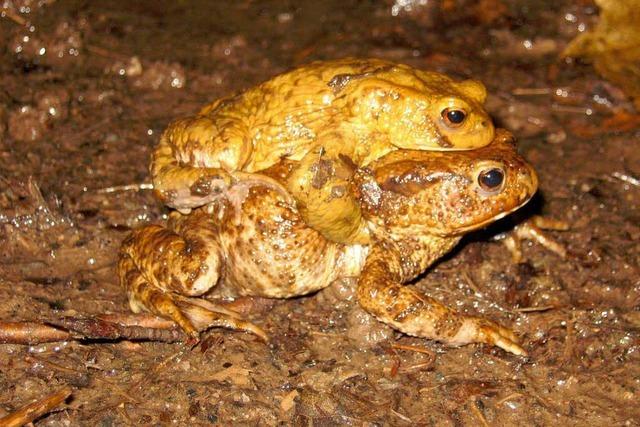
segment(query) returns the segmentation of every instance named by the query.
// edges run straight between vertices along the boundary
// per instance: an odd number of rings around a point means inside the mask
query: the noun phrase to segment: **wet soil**
[[[135,186],[148,181],[147,161],[159,134],[172,118],[193,113],[203,104],[311,60],[351,56],[374,56],[484,81],[491,94],[487,105],[496,122],[517,134],[522,153],[535,165],[541,180],[540,194],[518,219],[509,219],[469,238],[416,284],[421,290],[464,312],[483,315],[515,328],[531,356],[524,359],[481,344],[454,348],[396,333],[360,313],[348,287],[337,286],[307,297],[255,305],[249,317],[273,337],[268,346],[252,335],[215,329],[206,333],[202,343],[192,349],[179,343],[71,341],[36,345],[0,345],[0,417],[69,383],[75,391],[66,405],[38,420],[35,425],[278,425],[640,425],[640,389],[640,133],[631,106],[620,90],[598,77],[589,65],[559,58],[563,48],[577,33],[593,26],[598,10],[588,1],[443,0],[439,1],[240,1],[236,2],[4,0],[0,30],[0,321],[47,321],[62,317],[129,312],[115,274],[116,250],[130,228],[165,218],[167,213],[150,192]],[[514,264],[507,249],[491,238],[526,216],[538,213],[571,223],[570,231],[550,233],[568,248],[566,260],[532,243],[523,247],[525,263]]]

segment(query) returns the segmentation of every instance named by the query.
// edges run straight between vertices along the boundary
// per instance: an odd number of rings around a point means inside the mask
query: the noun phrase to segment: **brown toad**
[[[530,165],[518,155],[508,132],[500,132],[490,145],[475,150],[447,152],[400,150],[389,153],[365,168],[356,169],[348,180],[350,193],[361,206],[363,226],[368,230],[370,243],[346,245],[330,241],[306,224],[287,191],[277,185],[290,177],[286,165],[263,172],[272,178],[238,181],[207,206],[194,210],[188,215],[173,214],[167,226],[149,225],[134,231],[123,244],[118,272],[134,311],[147,310],[172,319],[193,336],[206,327],[222,326],[262,333],[227,310],[193,297],[203,295],[219,281],[238,295],[286,298],[314,292],[343,277],[358,277],[357,298],[362,307],[381,321],[407,334],[433,339],[456,345],[477,342],[490,343],[516,354],[525,354],[512,332],[486,319],[462,315],[404,284],[414,279],[436,260],[453,248],[464,234],[501,218],[525,204],[537,190],[537,177]]]

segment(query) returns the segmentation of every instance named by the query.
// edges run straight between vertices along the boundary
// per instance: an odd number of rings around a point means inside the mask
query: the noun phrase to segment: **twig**
[[[61,134],[52,141],[55,143],[59,143],[68,145],[83,139],[92,132],[98,130],[104,126],[111,123],[111,117],[105,117],[105,118],[82,129],[78,131],[71,135],[60,133]]]
[[[128,414],[127,409],[126,411],[126,406],[122,405],[123,406],[118,406],[118,408],[117,409],[121,416],[126,420],[126,424],[129,425],[134,425],[135,423]]]
[[[571,105],[551,104],[551,109],[563,113],[584,114],[585,116],[589,116],[593,114],[593,110],[591,108],[579,107],[575,107]]]
[[[39,363],[52,369],[63,373],[70,374],[76,374],[74,375],[84,374],[81,371],[71,368],[66,367],[50,361],[32,356],[26,356],[24,360],[28,363]]]
[[[472,278],[470,274],[467,270],[463,270],[462,274],[463,278],[468,286],[473,290],[476,296],[478,296],[482,295],[474,280]]]
[[[24,406],[11,414],[0,419],[0,426],[5,427],[19,427],[27,424],[46,414],[63,402],[71,395],[72,391],[71,387],[65,386],[60,390],[47,396],[40,400]]]
[[[534,215],[531,219],[534,225],[538,227],[543,230],[556,231],[566,231],[570,230],[570,225],[565,221],[553,218],[538,215]]]
[[[412,365],[406,367],[398,370],[401,373],[406,373],[419,370],[427,370],[433,367],[434,361],[436,359],[430,359],[429,361]]]
[[[565,412],[558,406],[551,402],[540,394],[535,384],[527,373],[523,370],[523,374],[527,381],[529,395],[533,397],[544,409],[550,412],[554,411],[559,414],[565,414]]]
[[[515,312],[525,313],[534,312],[539,312],[551,310],[556,308],[555,306],[551,305],[547,306],[541,306],[535,307],[537,306],[528,307],[516,308],[511,311]]]
[[[505,403],[506,401],[517,398],[523,397],[523,394],[515,392],[508,395],[496,402],[496,405],[500,405]]]
[[[547,87],[543,88],[517,88],[513,89],[511,93],[516,96],[530,96],[547,95],[552,93],[552,89]]]
[[[137,399],[124,390],[118,385],[112,382],[106,380],[98,376],[96,376],[93,378],[97,381],[108,385],[111,390],[123,397],[130,402],[139,404],[142,402],[138,399]]]
[[[25,345],[49,342],[64,341],[72,338],[70,333],[61,329],[35,322],[0,322],[0,344],[23,344]]]
[[[19,15],[15,13],[10,9],[6,7],[3,7],[1,12],[0,13],[0,17],[5,17],[5,16],[17,24],[22,26],[26,26],[27,22],[24,18]]]
[[[474,414],[478,419],[482,425],[484,427],[490,427],[484,415],[480,410],[478,407],[477,402],[476,396],[471,397],[471,407],[472,411]]]
[[[395,356],[390,372],[390,377],[395,377],[399,372],[404,373],[411,372],[420,369],[429,369],[433,367],[436,358],[435,353],[428,349],[416,346],[399,344],[393,343],[390,347],[389,353]],[[415,352],[428,355],[429,359],[425,362],[415,364],[404,368],[400,369],[401,362],[395,350],[402,350]]]
[[[389,372],[390,377],[394,378],[398,374],[401,363],[401,362],[400,358],[395,355],[396,356],[392,358],[392,363]]]
[[[111,341],[124,339],[137,341],[180,342],[186,339],[185,335],[171,322],[160,320],[152,321],[148,318],[127,324],[125,320],[132,320],[125,315],[119,318],[115,315],[105,315],[105,318],[92,318],[66,317],[52,320],[45,324],[33,322],[0,322],[0,344],[22,344],[26,345],[71,340],[106,340]]]
[[[131,392],[135,392],[134,389],[138,389],[142,388],[146,383],[152,379],[156,378],[156,374],[160,372],[168,363],[172,361],[176,358],[184,354],[188,350],[183,347],[179,350],[158,363],[151,370],[147,370],[147,374],[139,381],[135,383],[128,388],[127,393]]]
[[[435,386],[429,387],[425,387],[418,390],[419,393],[430,393],[434,390],[435,390],[444,386],[445,384],[442,383]]]
[[[495,302],[496,298],[487,297],[485,293],[481,292],[476,283],[467,269],[466,269],[461,272],[462,277],[469,288],[474,292],[474,296],[479,299],[485,301],[490,300]],[[499,304],[493,303],[493,305],[501,311],[508,313],[512,313],[512,311],[506,308]],[[502,241],[511,250],[508,244],[508,240],[510,236],[509,236]],[[514,242],[514,248],[517,246]]]
[[[575,317],[573,312],[571,318],[567,325],[566,331],[567,335],[566,336],[562,359],[565,363],[569,363],[573,355],[575,338],[574,335],[575,321]]]
[[[593,110],[589,108],[557,104],[553,103],[551,106],[553,110],[561,112],[572,113],[580,114],[589,115],[593,114]]]
[[[543,232],[543,229],[549,229],[562,231],[568,229],[567,224],[562,221],[538,219],[535,218],[531,221],[526,221],[516,226],[512,235],[517,241],[527,239],[535,242],[541,245],[548,250],[556,254],[561,258],[565,259],[567,255],[567,250],[564,246],[548,236],[547,234]]]
[[[409,345],[397,344],[395,343],[391,345],[391,348],[401,350],[412,351],[429,355],[430,356],[435,360],[435,356],[434,352],[428,349],[421,347]]]
[[[143,313],[139,314],[125,313],[115,313],[111,314],[105,314],[97,316],[101,320],[112,323],[116,323],[125,326],[137,326],[146,328],[165,329],[173,329],[176,325],[173,321],[161,318],[151,314],[147,314]]]
[[[310,331],[309,334],[317,336],[326,337],[334,337],[342,335],[340,334],[334,333],[330,333],[318,331]]]
[[[409,423],[413,423],[413,421],[408,417],[392,409],[390,409],[391,413],[395,415],[402,420]]]
[[[96,190],[96,194],[109,194],[117,192],[132,191],[149,190],[153,190],[153,183],[139,183],[137,184],[130,184],[117,186],[113,186],[100,189]]]
[[[86,45],[86,49],[90,52],[104,57],[120,60],[125,60],[129,58],[125,55],[115,52],[109,50],[95,45]]]
[[[60,326],[71,331],[77,339],[86,339],[119,340],[119,339],[169,342],[177,342],[185,340],[185,336],[179,329],[162,329],[143,327],[134,325],[132,326],[114,323],[95,318],[64,317],[58,320],[49,322],[57,326]]]
[[[619,172],[612,172],[611,176],[619,180],[632,185],[640,187],[640,179],[637,178],[633,176]]]

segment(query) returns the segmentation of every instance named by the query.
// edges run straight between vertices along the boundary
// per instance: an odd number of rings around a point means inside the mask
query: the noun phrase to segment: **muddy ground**
[[[349,289],[334,287],[309,297],[256,304],[249,318],[267,330],[273,340],[267,346],[252,335],[216,329],[207,332],[202,343],[192,349],[177,343],[72,341],[33,345],[0,344],[0,417],[69,383],[74,393],[66,403],[37,421],[35,425],[277,425],[640,425],[640,186],[640,136],[633,108],[620,90],[596,75],[590,65],[559,57],[570,39],[596,23],[598,10],[590,1],[352,1],[110,1],[5,0],[0,25],[0,321],[50,321],[65,316],[91,316],[129,311],[115,274],[116,249],[131,228],[163,219],[167,212],[140,183],[148,182],[147,163],[158,135],[172,118],[193,113],[206,103],[310,60],[351,56],[374,56],[483,81],[492,93],[487,105],[496,122],[517,134],[522,153],[535,165],[541,180],[540,194],[522,215],[540,214],[571,223],[571,230],[550,234],[569,249],[565,260],[533,243],[523,246],[525,262],[514,265],[506,248],[491,238],[523,218],[508,221],[469,237],[416,285],[425,292],[466,313],[480,314],[515,328],[531,356],[524,359],[481,344],[455,348],[398,334],[362,315],[349,296]]]

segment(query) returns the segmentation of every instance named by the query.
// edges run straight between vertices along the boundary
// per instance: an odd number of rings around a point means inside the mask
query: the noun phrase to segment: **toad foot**
[[[178,234],[182,230],[173,230],[155,225],[150,225],[136,230],[123,244],[118,265],[120,280],[128,295],[131,308],[135,312],[148,311],[174,321],[193,339],[198,340],[200,331],[213,327],[222,327],[254,333],[266,342],[268,339],[266,333],[259,327],[241,319],[239,314],[222,306],[204,300],[181,295],[201,295],[217,282],[219,271],[215,267],[214,259],[218,256],[215,245],[210,244],[199,235],[196,229],[193,234],[188,231]],[[178,266],[178,273],[166,271],[163,267],[168,264]],[[206,268],[202,267],[205,259],[208,264]]]
[[[548,250],[554,253],[563,259],[567,257],[567,249],[560,243],[551,238],[544,230],[561,231],[565,231],[569,229],[569,225],[563,221],[555,220],[539,216],[535,216],[516,226],[515,226],[512,232],[504,236],[502,242],[511,253],[513,261],[515,264],[523,262],[523,256],[520,243],[524,240],[531,240],[541,245]]]

